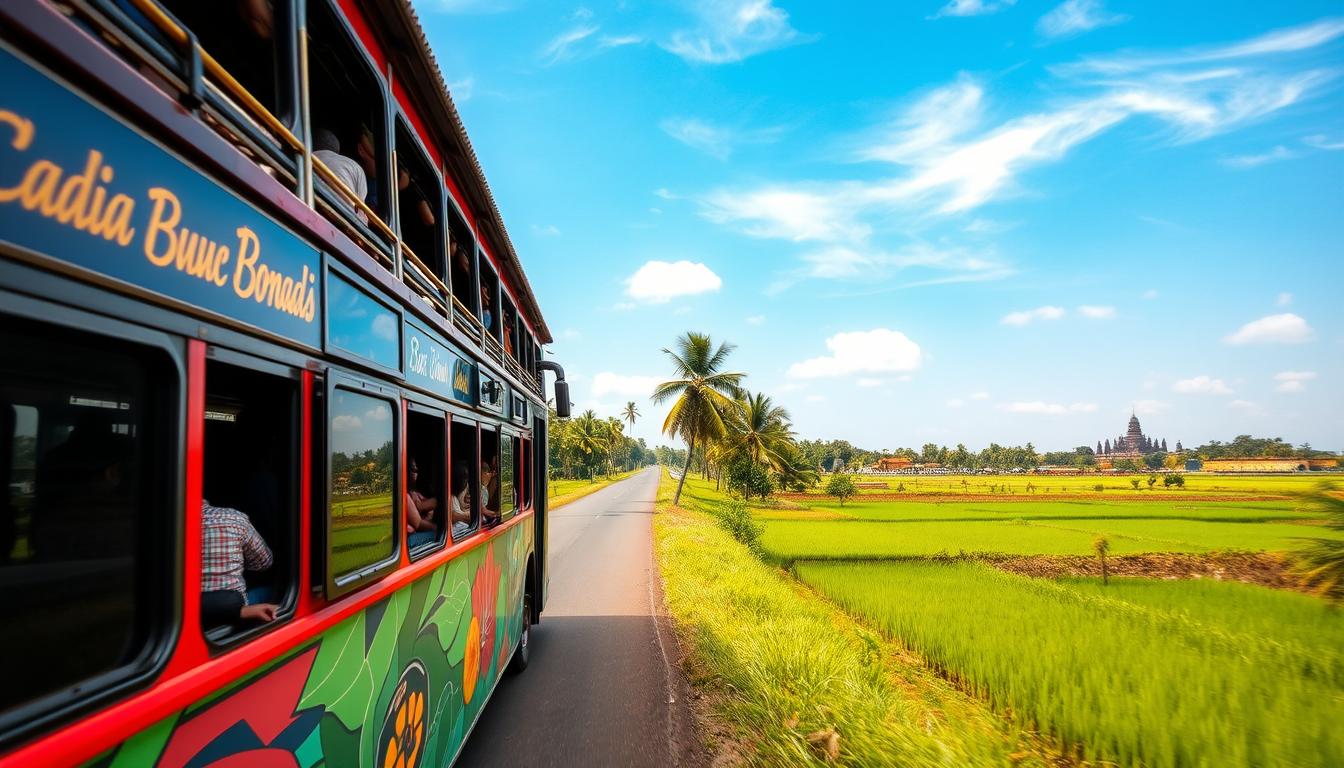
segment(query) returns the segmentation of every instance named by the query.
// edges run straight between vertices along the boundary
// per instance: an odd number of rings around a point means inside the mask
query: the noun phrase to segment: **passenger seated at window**
[[[235,509],[214,507],[202,499],[202,594],[201,609],[203,626],[210,627],[247,621],[271,622],[275,619],[279,606],[274,602],[277,597],[271,587],[262,586],[249,589],[244,578],[244,571],[262,571],[271,567],[273,560],[271,551],[245,514]]]
[[[319,129],[313,135],[314,156],[327,166],[342,183],[362,201],[368,197],[369,191],[365,169],[356,161],[341,154],[339,139],[331,130]],[[364,211],[356,209],[356,214],[360,221],[367,224],[368,220]]]
[[[432,542],[436,539],[437,525],[432,519],[437,506],[437,499],[425,496],[414,488],[418,478],[418,466],[413,459],[408,468],[409,479],[406,497],[406,525],[408,536],[408,547],[415,548]]]
[[[451,511],[452,535],[456,541],[470,532],[472,525],[471,502],[469,498],[468,467],[466,463],[461,462],[454,465],[451,486],[453,490]]]
[[[369,179],[377,179],[376,149],[372,130],[363,124],[360,129],[360,136],[356,147],[357,159]],[[379,207],[379,188],[377,184],[369,185],[366,197],[367,204],[375,211],[382,211]]]
[[[407,196],[415,200],[414,208],[418,222],[425,227],[433,227],[436,222],[436,218],[428,202],[417,188],[414,192]],[[398,173],[398,190],[405,193],[411,185],[411,178],[407,169],[399,164]]]
[[[497,468],[488,461],[482,460],[481,465],[481,501],[483,519],[486,525],[493,525],[499,522],[499,476]]]
[[[487,330],[493,331],[493,325],[492,302],[491,291],[488,285],[482,283],[480,290],[481,294],[481,322]]]

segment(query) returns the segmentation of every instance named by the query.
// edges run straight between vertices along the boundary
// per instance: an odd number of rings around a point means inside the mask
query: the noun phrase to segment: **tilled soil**
[[[1219,552],[1198,554],[1148,554],[1107,557],[1107,568],[1111,576],[1168,579],[1185,579],[1208,578],[1219,580],[1232,580],[1279,589],[1299,589],[1299,584],[1292,574],[1287,560],[1280,554],[1248,552]],[[987,555],[974,558],[989,565],[1016,574],[1042,578],[1055,578],[1063,576],[1081,576],[1098,577],[1102,576],[1100,561],[1094,556],[1019,556]]]

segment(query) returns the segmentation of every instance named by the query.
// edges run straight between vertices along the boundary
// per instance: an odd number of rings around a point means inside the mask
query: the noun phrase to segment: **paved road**
[[[541,622],[532,629],[530,667],[519,676],[505,676],[488,704],[458,762],[459,766],[662,766],[706,764],[694,734],[685,684],[676,665],[676,643],[661,612],[662,598],[652,555],[651,520],[660,470],[652,468],[550,513],[550,595]]]

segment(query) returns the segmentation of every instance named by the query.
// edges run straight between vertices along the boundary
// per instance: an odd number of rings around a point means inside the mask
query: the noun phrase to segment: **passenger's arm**
[[[259,571],[268,569],[273,563],[273,554],[265,541],[251,524],[250,522],[245,522],[246,530],[243,542],[244,565],[246,570]]]

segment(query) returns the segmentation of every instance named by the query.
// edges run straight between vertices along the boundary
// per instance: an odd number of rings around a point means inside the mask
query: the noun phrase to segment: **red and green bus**
[[[408,0],[8,0],[0,6],[0,462],[7,488],[0,498],[0,664],[0,765],[190,766],[443,765],[453,762],[504,670],[527,665],[529,632],[546,602],[546,370],[555,374],[556,412],[569,411],[563,370],[542,356],[551,335],[423,33]],[[219,614],[204,578],[206,532],[219,530],[204,505],[240,511],[271,553],[231,586],[251,606]]]

